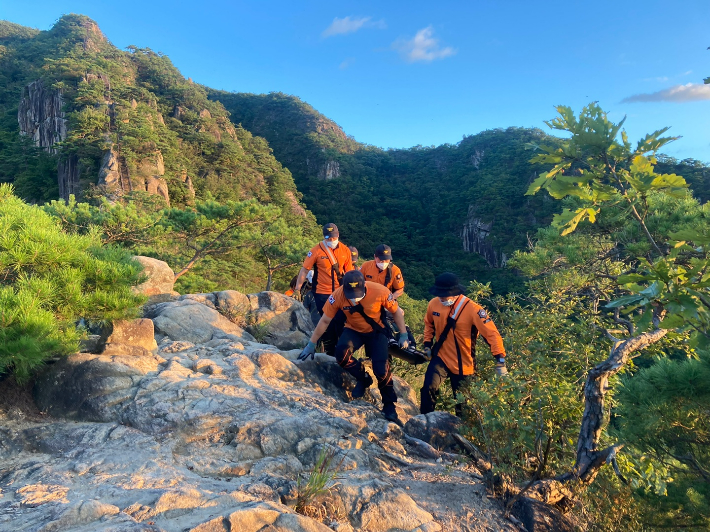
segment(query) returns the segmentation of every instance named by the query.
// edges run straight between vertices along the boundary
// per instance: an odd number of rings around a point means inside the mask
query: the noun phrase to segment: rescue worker
[[[401,424],[396,409],[397,396],[394,387],[389,359],[387,338],[382,317],[383,309],[393,313],[395,321],[401,330],[405,330],[403,313],[393,296],[384,286],[371,282],[367,282],[361,272],[356,270],[348,272],[344,275],[342,287],[338,288],[328,299],[322,316],[308,344],[299,356],[300,361],[314,356],[317,341],[337,314],[342,311],[346,317],[346,324],[335,350],[337,362],[358,381],[352,392],[352,398],[360,398],[374,382],[360,361],[352,355],[364,344],[366,356],[372,360],[372,368],[377,380],[383,403],[383,413],[386,419]],[[408,334],[399,334],[398,344],[402,349],[406,349],[409,343]]]
[[[484,308],[463,295],[465,290],[455,274],[446,272],[435,278],[435,285],[428,291],[435,296],[429,303],[425,317],[424,352],[430,359],[421,391],[420,412],[424,414],[434,411],[439,388],[446,379],[450,379],[452,389],[455,395],[464,379],[473,375],[476,370],[475,347],[479,333],[489,345],[496,362],[496,372],[500,377],[507,374],[503,341],[496,327]],[[456,405],[457,415],[461,414],[460,405]]]
[[[313,270],[309,270],[307,274],[305,282],[302,285],[300,290],[296,292],[295,287],[298,279],[298,275],[294,276],[290,282],[290,288],[284,294],[287,296],[292,297],[298,301],[303,301],[305,297],[306,293],[311,292],[312,286]]]
[[[323,308],[329,297],[340,286],[342,277],[345,273],[353,269],[351,252],[349,248],[339,241],[339,232],[337,226],[332,223],[328,223],[323,226],[323,241],[319,243],[309,251],[296,280],[295,291],[299,292],[308,274],[309,270],[313,269],[312,289],[315,301],[315,305],[320,316],[323,316]],[[335,346],[345,323],[345,316],[341,315],[333,320],[330,326],[321,339],[325,352],[331,356],[335,356]]]
[[[360,269],[367,281],[375,282],[388,288],[392,293],[395,300],[404,293],[404,282],[401,270],[392,261],[392,255],[391,248],[385,244],[381,244],[375,249],[374,260],[364,262]]]
[[[354,269],[360,269],[358,265],[359,255],[357,248],[353,246],[349,246],[349,248],[351,252],[351,256],[352,262]]]

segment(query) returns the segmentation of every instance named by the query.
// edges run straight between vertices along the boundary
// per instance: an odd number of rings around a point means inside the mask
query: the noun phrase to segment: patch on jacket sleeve
[[[387,301],[392,301],[393,299],[393,295],[390,293],[387,299]]]
[[[328,301],[331,305],[335,304],[335,299],[333,295],[331,295],[328,300]]]
[[[309,251],[307,255],[307,257],[310,257],[308,258],[312,257],[312,251]]]
[[[486,319],[487,318],[487,314],[485,310],[486,309],[481,308],[478,312],[478,316],[482,319]]]
[[[402,275],[401,274],[397,274],[396,279],[401,279],[402,277]]]
[[[435,311],[432,312],[433,316],[440,316],[440,313]]]

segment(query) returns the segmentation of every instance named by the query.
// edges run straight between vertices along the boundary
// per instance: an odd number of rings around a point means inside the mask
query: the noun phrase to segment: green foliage
[[[323,446],[320,452],[313,468],[306,479],[299,475],[296,488],[297,492],[296,498],[295,509],[297,512],[305,515],[311,515],[312,511],[312,504],[316,498],[329,494],[339,477],[339,471],[341,464],[334,464],[337,453],[337,448],[330,446]]]
[[[631,378],[623,378],[618,397],[619,434],[632,442],[637,453],[647,454],[649,458],[640,470],[646,479],[659,467],[662,474],[651,478],[645,483],[636,482],[636,487],[652,498],[659,511],[655,517],[657,526],[695,527],[699,526],[710,527],[710,472],[707,466],[710,461],[710,419],[708,415],[710,402],[710,354],[704,352],[699,357],[676,361],[661,357],[651,366],[641,370]],[[664,484],[649,488],[648,482]]]
[[[614,401],[616,406],[612,436],[626,442],[628,455],[621,464],[636,490],[641,510],[655,526],[708,526],[708,472],[701,464],[707,463],[707,414],[710,410],[710,397],[706,392],[706,359],[709,355],[710,305],[707,244],[710,227],[706,209],[688,194],[685,179],[673,173],[657,174],[655,151],[674,139],[662,136],[668,128],[644,136],[633,149],[621,127],[623,123],[613,124],[596,104],[589,105],[577,118],[568,107],[558,107],[560,116],[547,125],[573,134],[558,147],[537,146],[541,151],[532,161],[554,165],[530,185],[529,195],[545,188],[553,198],[565,200],[568,207],[552,223],[561,234],[560,238],[547,231],[530,254],[519,254],[513,262],[529,273],[538,273],[547,284],[557,278],[567,283],[574,275],[585,274],[588,285],[583,292],[583,303],[600,321],[594,325],[616,339],[642,338],[647,331],[661,328],[666,335],[661,344],[650,345],[659,358],[631,377],[627,375]],[[578,241],[586,241],[587,250],[570,251]],[[596,260],[578,261],[591,251],[596,252]],[[609,439],[608,426],[600,439]],[[700,359],[687,359],[697,351]],[[565,245],[557,239],[574,239]]]
[[[265,290],[272,290],[273,276],[278,272],[293,270],[302,263],[303,259],[317,238],[305,238],[299,228],[291,227],[284,219],[278,218],[267,225],[262,232],[256,235],[258,252],[258,260],[263,263],[267,271],[267,280]]]
[[[103,247],[95,235],[70,235],[61,231],[53,219],[38,207],[28,205],[13,195],[11,186],[0,184],[0,310],[0,372],[11,370],[18,380],[26,380],[34,369],[49,357],[76,351],[80,334],[74,323],[81,317],[95,322],[132,316],[143,299],[131,293],[130,287],[139,281],[141,268],[126,252],[113,247]]]

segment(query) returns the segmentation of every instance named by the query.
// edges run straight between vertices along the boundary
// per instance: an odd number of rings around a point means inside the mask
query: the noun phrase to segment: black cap
[[[323,234],[324,238],[329,239],[335,239],[339,238],[339,234],[338,227],[332,223],[328,223],[323,226]]]
[[[390,247],[384,244],[379,244],[375,251],[375,255],[378,259],[383,260],[392,260],[392,255]]]
[[[352,246],[348,246],[351,252],[352,257],[352,261],[353,263],[357,262],[357,261],[359,257],[359,253],[356,247]]]
[[[343,291],[346,298],[351,299],[356,299],[364,296],[366,291],[365,286],[365,279],[362,273],[358,270],[350,270],[344,274],[342,281]]]
[[[446,297],[457,296],[464,293],[466,289],[463,285],[459,284],[459,279],[454,273],[446,272],[436,277],[434,286],[429,289],[429,292],[435,296],[442,297]]]

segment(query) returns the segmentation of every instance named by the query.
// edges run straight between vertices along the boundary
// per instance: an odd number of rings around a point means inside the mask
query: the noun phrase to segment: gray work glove
[[[495,372],[500,377],[504,377],[508,375],[508,370],[507,372],[505,357],[501,356],[496,356],[498,357],[494,357],[496,361]]]
[[[311,341],[309,341],[306,347],[305,346],[300,355],[298,356],[298,360],[307,360],[309,356],[313,359],[316,351],[316,344]]]
[[[408,333],[405,331],[399,333],[399,337],[398,342],[399,348],[403,349],[403,350],[408,348],[409,346],[409,338]]]

